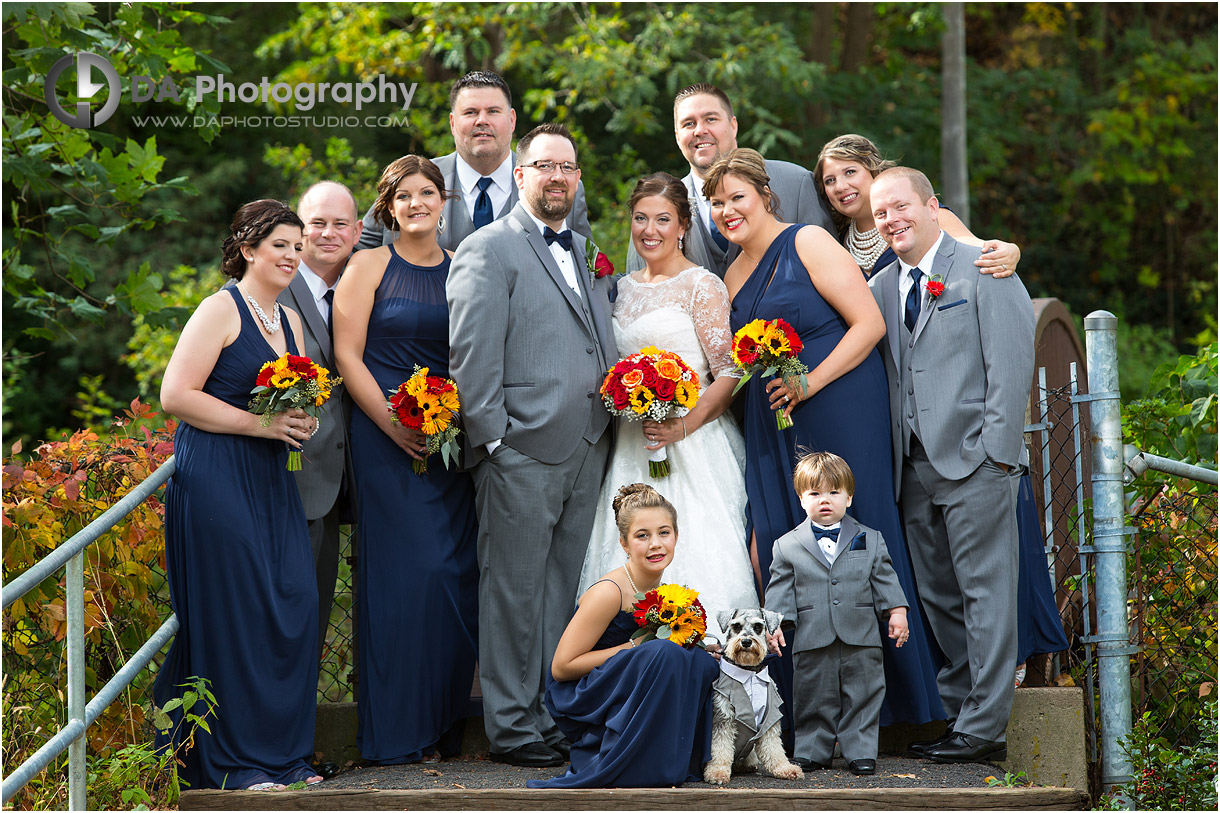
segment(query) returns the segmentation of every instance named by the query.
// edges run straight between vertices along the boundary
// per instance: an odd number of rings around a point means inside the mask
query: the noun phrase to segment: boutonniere
[[[600,251],[590,239],[586,244],[586,262],[591,281],[613,275],[615,271],[614,267],[606,255]]]
[[[936,274],[930,276],[929,280],[924,284],[929,295],[932,299],[936,299],[944,292],[946,287],[943,281],[942,275]]]

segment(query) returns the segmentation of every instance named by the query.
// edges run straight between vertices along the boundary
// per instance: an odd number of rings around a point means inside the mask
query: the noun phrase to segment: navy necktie
[[[907,294],[905,305],[905,313],[904,322],[909,332],[913,333],[920,313],[922,299],[920,285],[922,273],[918,266],[912,268],[910,272],[914,282]]]
[[[476,199],[473,214],[473,223],[476,230],[492,222],[493,214],[490,198],[487,189],[493,183],[493,179],[489,177],[481,177],[477,182],[479,193]]]
[[[710,233],[713,240],[723,253],[727,251],[729,242],[725,236],[719,231],[713,218],[709,218],[710,229]]]
[[[333,339],[334,315],[334,309],[333,305],[334,295],[334,289],[329,289],[323,294],[328,306],[327,321],[328,335]]]
[[[557,233],[549,227],[545,227],[543,236],[548,246],[557,241],[558,241],[565,250],[571,251],[572,245],[572,232],[567,229]]]
[[[824,529],[813,524],[812,528],[816,539],[830,538],[837,540],[841,528]]]

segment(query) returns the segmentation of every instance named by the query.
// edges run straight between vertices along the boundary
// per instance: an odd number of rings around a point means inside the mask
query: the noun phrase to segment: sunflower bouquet
[[[770,377],[778,372],[790,390],[799,386],[803,397],[807,392],[807,381],[805,377],[809,370],[799,358],[803,343],[791,325],[781,318],[768,321],[760,319],[748,323],[734,334],[732,349],[733,359],[737,367],[745,372],[733,390],[734,396],[757,371],[764,377]],[[782,430],[793,426],[791,419],[781,410],[776,410],[777,429]]]
[[[703,639],[707,629],[706,612],[698,599],[698,591],[676,584],[663,584],[648,593],[635,593],[634,617],[640,628],[631,637],[639,643],[654,639],[668,640],[686,648],[703,647]]]
[[[460,407],[456,384],[452,379],[428,375],[429,368],[416,365],[412,376],[390,394],[387,404],[393,421],[423,432],[426,437],[426,454],[441,453],[445,468],[449,468],[450,460],[457,461],[458,448],[457,439],[460,431],[454,420]],[[427,472],[427,458],[412,461],[413,470],[417,475]]]
[[[684,417],[696,404],[699,397],[699,376],[675,353],[661,350],[654,346],[649,346],[624,358],[612,367],[603,382],[600,393],[610,414],[630,420],[651,420],[662,421],[669,417]],[[672,471],[663,446],[649,454],[649,470],[652,477],[663,478]]]
[[[268,426],[277,414],[298,408],[319,421],[324,404],[330,397],[332,388],[343,382],[339,376],[332,377],[329,371],[307,357],[286,353],[274,361],[265,363],[258,373],[249,406],[250,411],[262,417],[261,422],[263,426]],[[290,449],[287,465],[289,471],[301,470],[301,451]]]

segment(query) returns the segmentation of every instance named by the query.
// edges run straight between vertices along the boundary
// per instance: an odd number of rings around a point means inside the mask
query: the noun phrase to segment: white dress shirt
[[[504,161],[488,176],[494,182],[487,187],[487,193],[490,199],[493,221],[503,209],[509,198],[514,181],[512,173],[513,165],[511,151]],[[459,190],[472,221],[477,199],[479,195],[478,182],[482,176],[457,154],[455,162]]]
[[[325,302],[325,294],[333,288],[327,286],[326,282],[315,272],[307,266],[305,262],[301,261],[298,266],[298,272],[306,283],[315,300],[314,304],[326,325],[330,328],[331,310],[330,305]]]
[[[834,538],[826,537],[815,537],[820,548],[824,552],[831,563],[837,558],[838,542],[838,534],[841,524],[837,523],[831,526],[823,526],[811,520],[811,524],[814,528],[821,529],[825,531],[836,531],[836,535]]]
[[[757,672],[743,668],[731,663],[722,657],[720,661],[721,672],[735,681],[742,684],[751,703],[755,719],[755,729],[759,727],[764,719],[767,711],[768,690],[771,680],[768,666]]]
[[[899,294],[900,314],[901,320],[905,320],[906,314],[906,299],[914,281],[910,272],[911,268],[918,266],[923,275],[922,284],[926,285],[930,278],[935,256],[943,240],[945,233],[941,231],[936,241],[915,266],[909,265],[900,258]],[[921,307],[923,300],[923,295],[921,291]]]

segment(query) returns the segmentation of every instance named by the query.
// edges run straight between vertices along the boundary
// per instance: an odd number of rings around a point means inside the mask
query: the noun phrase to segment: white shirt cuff
[[[497,439],[492,441],[485,444],[485,448],[489,456],[502,444],[502,439]]]

